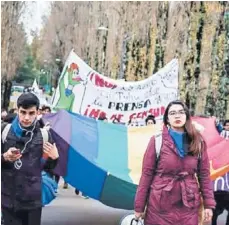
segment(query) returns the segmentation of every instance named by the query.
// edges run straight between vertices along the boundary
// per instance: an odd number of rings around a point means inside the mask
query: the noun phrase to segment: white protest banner
[[[135,118],[143,120],[150,114],[156,115],[155,117],[163,116],[165,108],[169,102],[178,98],[178,60],[174,59],[155,74],[144,80],[136,82],[120,82],[104,76],[95,71],[91,68],[72,51],[69,56],[65,64],[53,102],[54,109],[64,109],[87,116],[97,118],[102,115],[105,115],[111,121],[115,118],[124,123],[128,122],[131,119]]]

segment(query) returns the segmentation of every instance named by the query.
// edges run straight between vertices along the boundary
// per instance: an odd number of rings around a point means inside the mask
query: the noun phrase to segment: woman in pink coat
[[[162,134],[162,144],[159,159],[156,158],[155,139],[153,136],[148,145],[143,161],[142,173],[135,199],[135,214],[136,218],[142,217],[145,211],[144,225],[198,225],[198,212],[202,195],[203,199],[205,222],[211,221],[212,214],[212,210],[215,206],[215,202],[213,193],[212,184],[210,180],[210,169],[208,157],[206,149],[206,145],[201,135],[192,124],[188,108],[180,101],[173,101],[168,106],[163,117],[164,126]]]

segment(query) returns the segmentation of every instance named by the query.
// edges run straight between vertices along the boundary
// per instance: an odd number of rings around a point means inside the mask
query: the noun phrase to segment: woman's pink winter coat
[[[202,195],[205,208],[215,208],[215,203],[210,175],[210,169],[208,157],[205,144],[201,157],[189,155],[187,155],[182,159],[178,154],[175,145],[166,127],[164,127],[162,135],[162,145],[158,164],[156,161],[155,138],[153,136],[148,145],[143,161],[142,173],[135,199],[135,212],[144,212],[146,206],[147,206],[144,224],[149,225],[198,225],[198,211],[200,204],[200,191]],[[198,186],[198,182],[195,175],[198,174],[200,186],[200,189]]]

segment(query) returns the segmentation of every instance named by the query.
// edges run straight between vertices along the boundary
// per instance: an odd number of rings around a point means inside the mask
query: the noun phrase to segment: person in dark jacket
[[[147,117],[145,121],[145,125],[148,126],[156,124],[155,118],[154,115],[151,115],[147,116]]]
[[[7,112],[5,109],[2,109],[1,112],[1,119],[3,122],[8,113]]]
[[[43,115],[51,113],[51,108],[48,106],[43,106],[42,109],[42,113]]]
[[[2,172],[1,193],[2,213],[5,225],[41,225],[41,219],[42,205],[41,190],[42,170],[54,168],[59,157],[57,149],[49,132],[48,142],[44,143],[40,127],[37,121],[37,116],[39,105],[39,100],[33,93],[24,93],[19,97],[17,102],[18,110],[18,115],[14,120],[6,137],[6,139],[1,141],[1,174]],[[1,129],[3,131],[6,127]]]
[[[198,213],[201,202],[201,194],[203,198],[205,222],[211,221],[212,215],[216,204],[214,199],[212,183],[210,179],[210,168],[206,145],[200,133],[195,128],[191,121],[189,110],[181,101],[172,101],[166,109],[163,120],[164,124],[162,135],[162,143],[159,158],[157,158],[155,137],[151,138],[144,156],[143,163],[142,173],[135,199],[135,214],[136,218],[143,217],[145,212],[144,225],[169,225],[173,224],[186,225],[198,225]]]
[[[17,114],[17,109],[15,108],[13,108],[9,110],[9,114]]]
[[[7,123],[12,123],[15,118],[17,117],[17,113],[10,113],[5,117],[4,122]]]

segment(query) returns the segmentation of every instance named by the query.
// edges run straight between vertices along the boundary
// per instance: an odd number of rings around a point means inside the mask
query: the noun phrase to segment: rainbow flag
[[[48,115],[43,119],[51,124],[51,131],[55,142],[59,150],[60,155],[60,159],[55,171],[59,175],[64,176],[65,180],[71,185],[80,190],[86,195],[112,207],[126,209],[133,209],[133,204],[136,190],[141,174],[142,162],[145,151],[150,138],[161,130],[161,125],[146,127],[130,128],[123,125],[119,125],[107,123],[62,110],[57,113]],[[218,159],[212,148],[208,157],[211,161],[213,178],[220,176],[229,171],[229,157],[226,157],[226,160],[221,158],[220,149],[216,148],[220,159]],[[218,146],[218,142],[210,140],[211,143],[207,142],[208,146]],[[195,118],[197,125],[202,127],[202,118]],[[224,150],[224,154],[229,154],[229,149],[225,151],[226,145],[221,144]],[[225,141],[220,138],[219,133],[215,136],[220,139],[220,143]],[[217,160],[221,160],[220,164]]]

